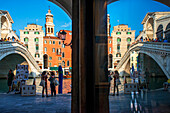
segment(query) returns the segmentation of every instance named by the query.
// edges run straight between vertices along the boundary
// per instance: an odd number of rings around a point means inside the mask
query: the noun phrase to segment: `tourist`
[[[44,90],[46,90],[46,97],[48,97],[47,83],[47,78],[48,78],[46,70],[45,72],[44,70],[41,77],[42,87],[43,85],[42,93],[42,97],[44,97]]]
[[[49,79],[48,79],[50,82],[51,92],[51,96],[53,96],[53,93],[55,97],[56,95],[55,82],[55,76],[54,72],[51,72],[51,75]]]
[[[149,82],[150,74],[148,68],[146,68],[145,73],[146,86],[146,89],[150,90],[149,89]]]
[[[9,93],[11,90],[12,81],[14,80],[14,75],[11,69],[10,69],[7,77],[7,81],[9,89],[7,93]]]
[[[113,79],[114,77],[114,89],[113,96],[115,96],[115,89],[117,89],[117,97],[119,95],[119,91],[118,86],[119,85],[121,84],[119,78],[119,74],[117,70],[114,72]]]
[[[165,82],[163,83],[164,91],[167,91],[168,90],[168,86],[170,86],[170,79],[168,79],[167,82]]]
[[[111,81],[113,76],[113,72],[110,72],[110,74],[108,76],[109,88],[109,93],[110,95],[110,91]]]

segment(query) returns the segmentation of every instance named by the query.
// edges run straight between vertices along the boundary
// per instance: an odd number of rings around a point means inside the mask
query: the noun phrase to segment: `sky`
[[[0,10],[8,10],[11,16],[14,21],[13,28],[13,30],[16,30],[17,35],[20,35],[19,30],[23,30],[29,23],[35,23],[39,25],[43,26],[43,30],[45,31],[45,17],[50,5],[51,12],[54,16],[55,33],[56,32],[60,30],[71,30],[72,28],[72,22],[69,16],[59,7],[51,2],[47,0],[31,0],[27,1],[23,0],[2,0],[1,3]],[[143,27],[141,23],[147,12],[164,11],[170,11],[169,7],[158,2],[157,2],[150,0],[122,0],[115,2],[108,5],[107,13],[110,14],[111,31],[113,30],[113,26],[120,24],[128,24],[128,25],[132,30],[136,30],[136,37],[139,33],[139,31],[143,29]],[[118,22],[119,19],[119,23]]]

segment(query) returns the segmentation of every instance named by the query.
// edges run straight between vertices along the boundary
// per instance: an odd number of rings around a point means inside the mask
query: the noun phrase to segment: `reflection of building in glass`
[[[156,39],[156,37],[159,41],[168,40],[166,41],[170,42],[170,12],[149,12],[151,13],[147,13],[142,22],[143,26],[143,32],[142,30],[140,34],[137,38],[137,40],[143,39],[141,40],[145,41],[148,41],[148,39],[153,40],[151,39]]]
[[[72,38],[72,31],[64,30],[66,34],[66,39],[63,41],[61,37],[61,33],[62,31],[57,32],[56,34],[57,36],[54,35],[54,31],[53,16],[51,13],[51,11],[49,8],[47,15],[46,13],[46,18],[45,31],[46,31],[45,35],[43,39],[43,48],[44,64],[43,68],[45,69],[54,70],[58,70],[58,66],[61,65],[64,69],[64,74],[69,73],[71,72],[72,62],[71,56],[72,50],[70,46],[66,46],[65,44],[69,44],[71,42]]]
[[[138,52],[134,51],[132,53],[131,51],[130,58],[130,67],[131,69],[133,65],[134,67],[134,69],[137,70],[138,66]]]
[[[42,30],[42,26],[35,24],[28,24],[27,27],[24,28],[24,30],[20,30],[20,39],[28,49],[32,55],[34,57],[40,68],[41,69],[42,69],[43,63],[43,41],[44,31]]]
[[[121,24],[117,26],[115,26],[114,25],[113,30],[111,34],[112,39],[113,51],[112,49],[113,53],[113,67],[111,68],[115,69],[117,65],[125,53],[129,48],[132,43],[133,43],[135,39],[134,40],[135,36],[135,30],[130,30],[132,29],[128,27],[128,25]]]

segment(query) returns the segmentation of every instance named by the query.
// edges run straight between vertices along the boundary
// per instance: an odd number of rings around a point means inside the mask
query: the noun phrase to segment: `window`
[[[111,44],[112,42],[110,39],[109,43]]]
[[[62,62],[62,66],[65,66],[65,62],[63,60]]]
[[[52,52],[55,52],[55,48],[52,48]]]
[[[44,43],[47,44],[47,42],[48,41],[44,40]]]
[[[65,46],[66,45],[62,44],[62,48],[65,48]]]
[[[33,33],[35,34],[40,34],[38,31],[36,32]]]
[[[67,66],[69,66],[69,61],[67,61]]]
[[[128,50],[130,48],[130,44],[128,44],[127,47]]]
[[[49,60],[52,60],[52,57],[49,57]]]
[[[127,38],[127,42],[131,42],[131,38]]]
[[[61,57],[58,57],[58,60],[61,60]]]
[[[62,54],[63,59],[65,56],[64,51]]]
[[[121,42],[121,38],[117,38],[117,42]]]
[[[51,28],[51,33],[53,33],[53,28]]]
[[[117,48],[117,50],[120,50],[120,45],[118,45]]]
[[[111,46],[109,49],[109,52],[111,52]]]
[[[29,34],[29,32],[28,31],[24,31],[24,34]]]
[[[24,42],[28,42],[28,38],[26,38],[28,37],[24,38]]]
[[[130,32],[125,33],[129,35],[132,33]]]
[[[49,66],[52,66],[52,63],[49,63]]]
[[[61,44],[60,40],[59,42],[59,46]]]
[[[122,33],[120,32],[116,32],[117,35],[120,35]]]
[[[49,41],[49,44],[52,44],[52,41]]]
[[[45,46],[44,51],[47,52],[47,48]]]
[[[39,39],[37,38],[34,39],[35,42],[39,42]]]
[[[39,50],[39,46],[36,46],[36,50]]]
[[[48,33],[50,33],[50,28],[48,28]]]
[[[55,44],[55,41],[53,41],[53,44]]]
[[[132,56],[132,60],[133,62],[133,58]]]

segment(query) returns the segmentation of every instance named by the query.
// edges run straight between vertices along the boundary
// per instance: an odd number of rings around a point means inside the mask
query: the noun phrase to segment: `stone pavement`
[[[46,97],[42,98],[41,95],[37,95],[32,97],[23,97],[18,94],[2,94],[1,92],[0,97],[0,113],[39,113],[71,113],[71,94],[68,94],[58,95],[55,97]],[[161,90],[153,91],[142,91],[141,93],[135,94],[134,93],[130,94],[124,94],[122,93],[118,96],[114,96],[110,95],[109,97],[110,109],[110,113],[170,113],[170,91],[165,91]]]
[[[38,95],[30,97],[23,97],[18,94],[0,94],[0,113],[71,113],[71,95],[69,94],[62,95],[58,95],[55,97],[43,97],[42,99],[41,95]]]

